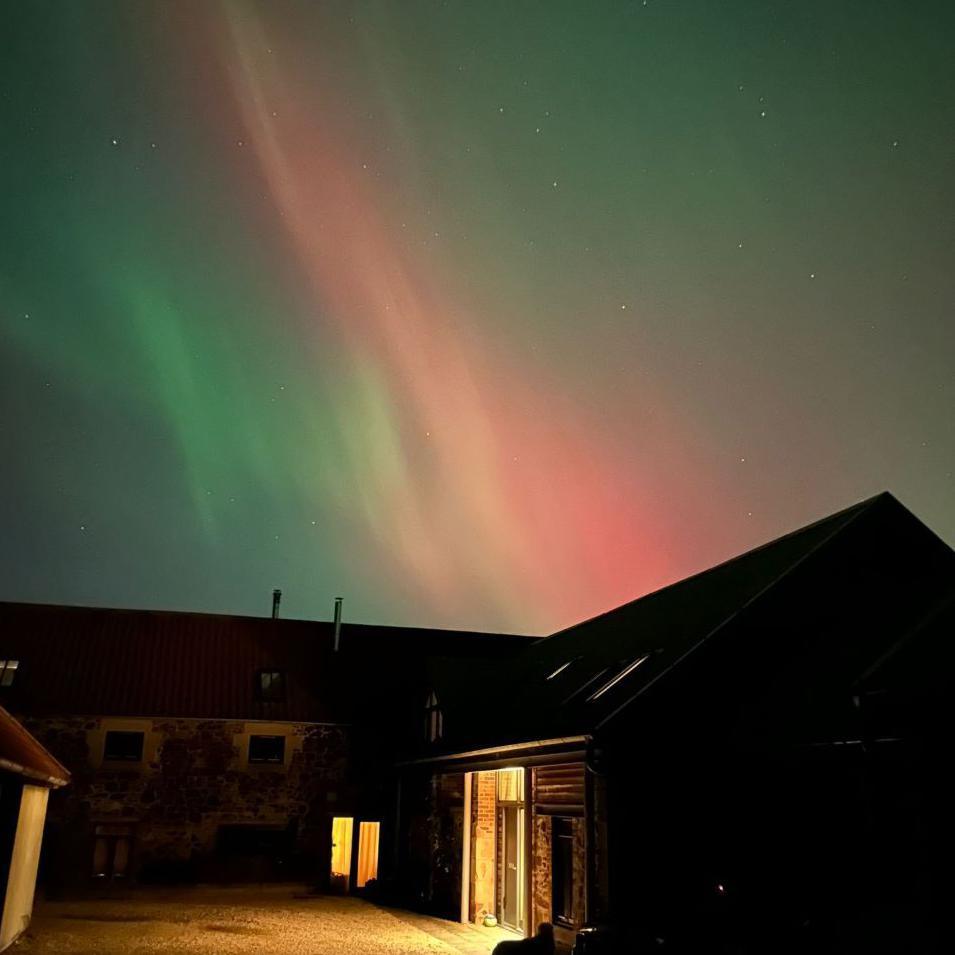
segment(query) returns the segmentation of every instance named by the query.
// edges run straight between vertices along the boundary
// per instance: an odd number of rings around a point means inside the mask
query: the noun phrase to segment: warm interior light
[[[497,797],[498,801],[518,802],[523,801],[524,779],[523,768],[517,767],[497,770]]]
[[[353,817],[334,817],[332,827],[331,872],[333,877],[337,876],[347,878],[350,874],[350,868],[352,851]]]
[[[379,847],[380,823],[376,822],[361,821],[359,829],[358,861],[357,865],[356,888],[363,888],[371,879],[377,879]]]

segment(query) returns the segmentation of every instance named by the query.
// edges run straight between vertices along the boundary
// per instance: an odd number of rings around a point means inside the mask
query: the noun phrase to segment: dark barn
[[[532,645],[509,668],[492,667],[477,681],[452,666],[435,680],[444,707],[442,740],[403,766],[403,792],[416,792],[419,803],[403,799],[403,831],[416,832],[426,818],[444,846],[419,889],[439,912],[474,919],[486,912],[524,932],[541,921],[554,922],[558,941],[567,947],[582,927],[610,927],[622,951],[929,951],[946,902],[949,787],[944,781],[955,606],[955,553],[886,493],[711,569]],[[409,874],[417,873],[421,851],[407,846]]]

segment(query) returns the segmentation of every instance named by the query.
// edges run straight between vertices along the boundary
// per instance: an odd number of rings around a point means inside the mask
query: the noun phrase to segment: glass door
[[[351,869],[353,826],[354,822],[353,817],[334,817],[332,823],[331,848],[331,888],[335,891],[346,893],[349,888]]]

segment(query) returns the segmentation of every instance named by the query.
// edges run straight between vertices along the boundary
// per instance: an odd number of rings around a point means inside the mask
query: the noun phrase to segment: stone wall
[[[552,818],[547,815],[539,815],[535,813],[532,819],[531,877],[532,889],[532,929],[544,922],[552,922]]]
[[[132,833],[130,876],[178,878],[243,878],[242,863],[224,866],[218,840],[221,826],[240,825],[286,831],[279,841],[286,856],[276,864],[307,866],[310,859],[315,876],[319,878],[331,811],[346,812],[349,798],[347,773],[348,733],[344,727],[297,723],[271,724],[237,721],[181,719],[118,720],[95,717],[24,718],[24,725],[72,772],[72,784],[52,798],[49,811],[51,835],[47,871],[50,875],[71,873],[73,883],[90,878],[97,825],[113,832],[120,823]],[[107,729],[140,729],[145,735],[143,762],[126,765],[103,761],[103,742]],[[249,733],[286,736],[284,764],[247,764]],[[260,865],[248,877],[269,875]]]

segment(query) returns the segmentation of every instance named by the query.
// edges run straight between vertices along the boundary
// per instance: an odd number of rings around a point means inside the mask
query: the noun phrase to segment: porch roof
[[[62,787],[70,781],[70,773],[15,719],[4,709],[0,706],[0,769],[20,777],[30,783],[38,783],[50,787]]]

